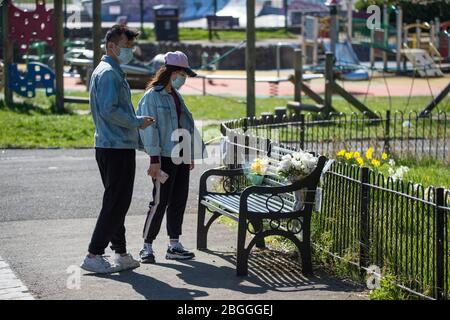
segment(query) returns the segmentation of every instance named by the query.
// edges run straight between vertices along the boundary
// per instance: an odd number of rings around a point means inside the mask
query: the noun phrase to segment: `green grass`
[[[258,29],[256,32],[256,40],[279,39],[294,39],[299,37],[291,32],[287,32],[282,28],[267,28],[263,29]],[[209,33],[207,29],[197,28],[179,28],[179,35],[180,41],[199,40],[209,40]],[[218,31],[213,34],[213,40],[220,41],[240,41],[246,39],[246,33],[245,29],[238,29],[240,30]],[[154,29],[145,28],[145,37],[140,38],[146,40],[155,41],[155,34]]]
[[[439,187],[443,187],[450,190],[450,166],[442,163],[443,162],[431,158],[427,159],[417,160],[413,158],[405,158],[396,160],[397,165],[401,165],[408,166],[411,170],[405,174],[404,181],[412,181],[421,184],[425,187],[432,186]]]
[[[79,115],[72,112],[74,108],[88,110],[88,105],[68,105],[69,113],[58,115],[52,112],[54,97],[47,98],[42,92],[38,92],[35,99],[25,99],[8,108],[0,100],[0,148],[7,148],[18,147],[22,148],[73,147],[92,147],[94,126],[90,115]],[[208,96],[185,96],[185,100],[195,119],[214,120],[235,119],[245,116],[246,107],[244,98],[228,98]],[[438,162],[426,162],[424,163],[406,163],[411,169],[408,175],[412,180],[428,185],[448,185],[449,169]],[[274,107],[286,105],[289,98],[278,97],[274,98],[258,98],[256,103],[257,107],[257,114],[267,111],[273,111]],[[368,97],[367,104],[377,110],[383,111],[389,108],[388,98]],[[205,142],[220,135],[219,125],[207,125],[204,129],[203,135]],[[421,110],[429,99],[425,96],[412,99],[408,110]],[[336,99],[336,108],[341,111],[345,111],[348,106],[345,101]],[[407,98],[393,98],[394,106],[406,105]],[[131,95],[135,107],[143,93],[138,92]],[[67,95],[74,95],[87,96],[87,92],[67,92]]]
[[[188,107],[196,119],[214,119],[219,120],[230,119],[234,119],[246,116],[246,99],[238,97],[222,97],[206,95],[207,96],[195,95],[185,95],[184,98]],[[373,110],[380,112],[384,115],[387,110],[399,110],[407,114],[409,111],[420,111],[430,102],[431,97],[413,97],[409,103],[407,97],[392,97],[391,104],[388,97],[367,97],[366,102],[367,106]],[[256,98],[256,113],[267,112],[273,112],[275,107],[280,106],[286,106],[287,102],[293,100],[292,97],[269,97],[265,98]],[[333,98],[334,107],[340,112],[349,113],[358,111],[350,106],[346,101],[338,97]],[[450,98],[446,98],[435,110],[450,112]],[[134,92],[132,95],[132,102],[136,107],[144,92]],[[89,105],[70,105],[69,108],[74,108],[87,110]],[[88,92],[71,92],[67,95],[77,95],[87,97]],[[314,103],[310,99],[305,98],[304,103]],[[358,97],[362,102],[365,97]]]
[[[91,116],[87,115],[83,116],[79,115],[60,115],[45,113],[40,109],[24,112],[18,112],[0,107],[0,148],[45,148],[60,147],[64,148],[83,147],[93,147],[93,141],[94,125]]]

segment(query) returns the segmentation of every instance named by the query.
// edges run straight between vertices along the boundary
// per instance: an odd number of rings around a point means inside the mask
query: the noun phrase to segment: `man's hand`
[[[190,170],[192,171],[195,167],[194,161],[193,163],[192,161],[189,167]]]
[[[138,128],[143,130],[145,129],[149,126],[154,123],[154,118],[146,116],[144,118],[143,116],[144,122],[144,123]]]
[[[151,163],[147,172],[148,175],[156,179],[159,174],[159,172],[161,168],[161,164],[159,163]]]

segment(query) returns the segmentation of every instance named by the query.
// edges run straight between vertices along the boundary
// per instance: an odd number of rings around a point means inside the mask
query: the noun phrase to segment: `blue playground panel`
[[[44,88],[47,96],[55,95],[55,82],[54,84],[55,76],[54,71],[44,64],[37,62],[32,62],[27,64],[27,71],[23,73],[19,72],[16,64],[11,64],[8,69],[10,80],[9,86],[11,90],[24,97],[29,98],[33,98],[36,94],[35,92],[36,88]]]
[[[350,42],[347,41],[343,43],[336,43],[336,51],[335,53],[336,65],[342,66],[346,66],[346,65],[354,67],[361,65],[360,61],[357,56]],[[342,74],[342,78],[346,80],[366,80],[369,78],[369,74],[362,66],[361,69],[353,71],[348,72],[343,75]],[[329,41],[324,41],[323,43],[326,51],[331,51],[331,45]]]

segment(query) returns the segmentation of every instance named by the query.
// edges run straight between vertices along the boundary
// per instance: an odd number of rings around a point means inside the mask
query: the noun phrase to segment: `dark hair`
[[[116,44],[117,44],[123,34],[127,37],[128,40],[133,40],[139,36],[139,31],[126,27],[128,26],[118,25],[114,25],[112,28],[107,31],[105,38],[105,43],[112,42]]]
[[[167,86],[170,81],[171,76],[173,72],[180,70],[184,69],[183,68],[175,66],[169,65],[162,65],[156,73],[154,77],[151,79],[146,88],[146,90],[148,90],[156,86],[162,86],[162,89],[158,90],[159,91],[160,91]]]

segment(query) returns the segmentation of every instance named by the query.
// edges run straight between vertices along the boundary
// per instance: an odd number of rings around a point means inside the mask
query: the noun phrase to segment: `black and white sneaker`
[[[144,246],[141,250],[139,254],[140,256],[140,262],[144,264],[154,264],[155,262],[155,258],[153,250],[148,248],[149,247]]]
[[[182,244],[179,242],[169,246],[166,255],[166,259],[173,260],[186,260],[191,259],[195,257],[195,254],[185,249]]]

